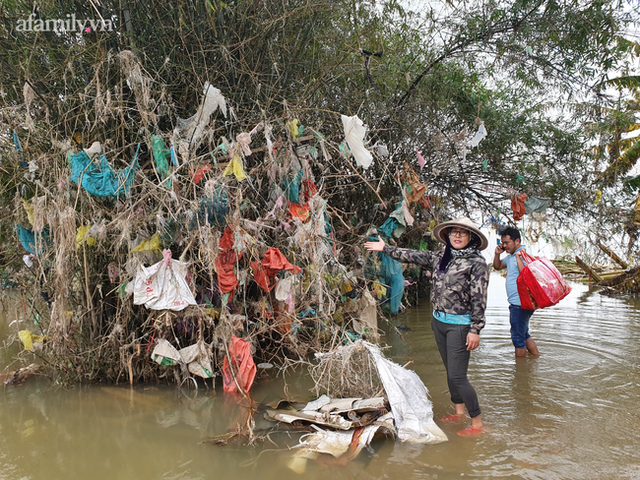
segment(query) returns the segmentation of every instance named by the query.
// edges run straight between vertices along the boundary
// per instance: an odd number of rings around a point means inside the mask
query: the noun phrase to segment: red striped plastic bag
[[[545,257],[532,257],[524,251],[521,255],[526,265],[521,271],[517,279],[517,285],[521,303],[521,308],[528,310],[535,310],[539,308],[544,308],[555,305],[570,293],[571,289],[553,263]]]

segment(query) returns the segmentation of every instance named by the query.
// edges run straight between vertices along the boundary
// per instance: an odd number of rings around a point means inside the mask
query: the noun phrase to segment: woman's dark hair
[[[505,227],[498,232],[501,237],[504,236],[508,236],[514,241],[522,238],[518,229],[513,227]]]
[[[470,240],[468,246],[468,247],[473,246],[478,246],[480,243],[480,237],[476,234],[472,232],[470,232]]]
[[[446,235],[446,247],[438,267],[439,272],[443,273],[446,269],[450,261],[452,256],[451,251],[452,249],[451,244],[449,239],[449,235]],[[466,229],[469,233],[470,237],[469,242],[466,248],[477,247],[480,243],[480,237],[475,233]],[[449,233],[451,230],[449,228]]]

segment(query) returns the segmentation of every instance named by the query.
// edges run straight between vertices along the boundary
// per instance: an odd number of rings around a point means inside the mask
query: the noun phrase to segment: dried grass
[[[314,391],[317,397],[324,393],[333,398],[347,398],[358,397],[369,398],[378,395],[382,387],[375,364],[369,353],[361,341],[340,346],[325,353],[318,354],[319,364],[310,368],[310,373],[315,382]]]

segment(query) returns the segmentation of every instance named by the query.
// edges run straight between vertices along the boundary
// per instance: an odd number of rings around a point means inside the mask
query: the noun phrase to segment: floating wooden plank
[[[595,281],[593,282],[599,283],[603,280],[601,276],[581,259],[577,256],[575,258],[577,264],[581,269],[585,271],[589,277],[589,279]]]
[[[640,273],[640,265],[618,275],[608,278],[606,278],[600,281],[599,284],[605,286],[617,286],[632,280],[637,277]]]

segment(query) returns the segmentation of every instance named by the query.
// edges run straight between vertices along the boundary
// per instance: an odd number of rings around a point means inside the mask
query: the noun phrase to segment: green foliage
[[[391,0],[380,2],[341,0],[330,2],[293,0],[175,2],[134,0],[127,2],[39,1],[34,12],[38,18],[110,19],[114,25],[113,32],[18,32],[16,24],[34,10],[30,2],[4,2],[1,47],[6,53],[1,59],[5,130],[0,134],[6,140],[15,129],[29,139],[24,143],[31,158],[51,149],[53,141],[65,141],[80,133],[83,142],[105,141],[117,159],[127,160],[133,146],[151,134],[173,131],[178,117],[187,118],[196,110],[205,80],[222,90],[236,116],[217,126],[220,136],[233,127],[251,128],[265,118],[283,120],[298,116],[304,124],[317,126],[329,137],[342,135],[338,114],[359,115],[371,129],[374,141],[385,142],[393,153],[391,168],[379,161],[364,176],[378,185],[383,198],[398,196],[395,172],[405,159],[414,163],[416,146],[429,161],[421,175],[435,193],[452,202],[446,208],[464,210],[477,207],[491,214],[508,204],[508,187],[551,196],[557,209],[569,214],[580,207],[592,170],[592,157],[582,152],[581,116],[570,120],[556,112],[559,105],[569,113],[567,98],[585,97],[593,80],[622,65],[631,51],[637,55],[638,47],[619,35],[632,18],[613,0],[492,1],[481,4],[451,2],[443,11],[410,11],[402,2]],[[145,101],[135,95],[118,53],[131,49],[141,63],[149,98]],[[466,154],[452,140],[466,125],[470,136],[477,125],[476,117],[484,122],[489,134],[479,148]],[[30,83],[36,96],[29,112],[41,134],[29,135],[24,129],[23,84]],[[379,200],[369,191],[353,199],[344,199],[344,210],[363,209],[361,218],[369,218],[369,206]],[[22,172],[3,170],[10,179],[1,195],[7,203],[22,182]],[[337,192],[350,181],[349,176],[327,178],[327,189]],[[6,155],[13,155],[9,141],[0,146]],[[384,53],[367,59],[361,50]],[[212,145],[203,145],[200,155],[205,155]]]

